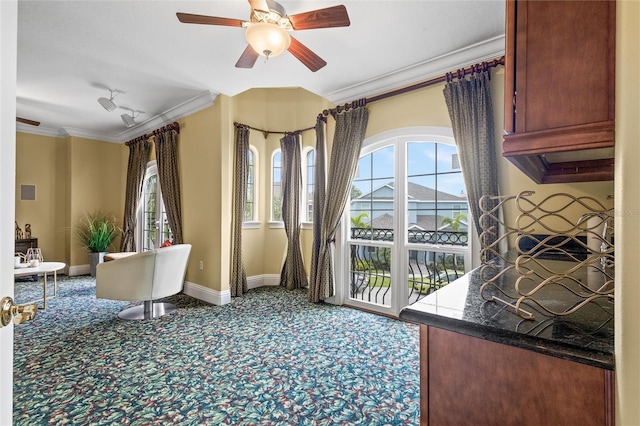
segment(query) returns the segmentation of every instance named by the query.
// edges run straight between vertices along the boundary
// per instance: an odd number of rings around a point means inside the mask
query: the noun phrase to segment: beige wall
[[[66,201],[67,197],[66,176],[67,167],[66,154],[67,141],[63,139],[22,133],[16,133],[16,184],[15,219],[24,232],[26,222],[31,224],[32,238],[38,238],[38,244],[41,249],[45,259],[51,261],[66,261],[64,242],[66,231],[65,219],[67,211]],[[36,201],[20,201],[20,186],[23,184],[36,186]]]
[[[228,97],[221,95],[216,98],[213,106],[180,120],[180,165],[182,184],[183,223],[184,241],[193,245],[187,270],[187,280],[194,283],[219,291],[227,290],[229,282],[229,260],[231,209],[231,192],[232,136],[232,123],[230,119],[231,101]],[[203,269],[198,268],[201,260],[203,264]]]
[[[117,218],[121,218],[123,206],[123,172],[121,158],[122,145],[75,137],[59,138],[18,133],[16,139],[16,219],[23,230],[25,222],[31,224],[32,236],[37,238],[45,260],[66,262],[69,266],[85,265],[89,261],[85,250],[73,236],[73,227],[80,216],[89,211],[100,210],[114,214]],[[19,184],[36,184],[36,201],[20,201]]]
[[[243,254],[246,271],[248,276],[270,275],[279,274],[286,248],[286,236],[283,227],[270,227],[271,209],[271,178],[272,156],[275,151],[280,148],[280,140],[284,135],[277,133],[271,133],[265,138],[261,132],[253,130],[250,133],[250,145],[258,151],[259,186],[257,203],[258,211],[258,220],[262,223],[258,229],[243,229]],[[293,131],[313,127],[318,114],[332,105],[328,101],[303,89],[252,89],[235,97],[234,120],[252,127],[276,132]],[[306,229],[301,232],[304,260],[307,271],[310,263],[311,229]],[[315,147],[315,131],[302,132],[302,147]]]

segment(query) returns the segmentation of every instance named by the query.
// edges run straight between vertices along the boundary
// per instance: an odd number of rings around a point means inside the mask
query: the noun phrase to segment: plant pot
[[[98,264],[98,263],[102,263],[104,260],[104,256],[109,252],[90,252],[89,254],[90,268],[91,276],[94,277],[96,276],[96,268]]]

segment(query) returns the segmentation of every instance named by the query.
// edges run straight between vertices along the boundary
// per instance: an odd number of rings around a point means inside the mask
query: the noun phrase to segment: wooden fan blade
[[[249,0],[252,9],[268,12],[269,10],[266,0]]]
[[[345,5],[339,5],[327,8],[315,10],[294,15],[288,17],[294,29],[299,30],[350,26],[350,21]]]
[[[183,23],[196,24],[214,25],[227,26],[238,27],[242,27],[243,20],[229,18],[225,18],[202,15],[191,14],[185,13],[176,13],[178,20]]]
[[[235,67],[240,68],[252,68],[257,60],[259,55],[249,44],[235,65]]]
[[[39,126],[41,122],[37,121],[31,120],[20,117],[16,117],[16,121],[22,123],[34,126]]]
[[[325,61],[296,39],[293,37],[291,37],[291,43],[288,49],[289,53],[290,52],[299,60],[313,72],[315,72],[323,67],[327,64]]]

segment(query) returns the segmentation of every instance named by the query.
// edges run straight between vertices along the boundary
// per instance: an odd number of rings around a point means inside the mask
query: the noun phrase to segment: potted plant
[[[115,239],[119,234],[120,230],[116,225],[115,217],[109,214],[98,211],[87,213],[81,217],[76,227],[76,236],[87,249],[89,253],[91,276],[95,277],[97,264],[102,262],[105,255]]]

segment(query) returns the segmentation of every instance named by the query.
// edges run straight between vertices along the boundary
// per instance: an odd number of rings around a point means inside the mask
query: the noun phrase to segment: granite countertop
[[[502,295],[500,289],[511,295],[517,295],[514,284],[520,274],[514,268],[503,274],[492,285],[484,288],[483,298],[480,291],[488,276],[499,275],[506,265],[502,260],[496,260],[488,273],[480,267],[402,310],[399,317],[407,320],[464,334],[503,344],[514,346],[610,370],[614,370],[614,305],[611,299],[602,297],[590,302],[575,312],[564,316],[551,315],[531,301],[524,301],[521,307],[534,315],[534,319],[526,319],[518,315],[514,308],[498,302],[485,300],[494,295],[511,302],[515,301]],[[536,294],[536,299],[557,312],[574,306],[577,300],[583,300],[565,289],[551,285]],[[573,262],[556,260],[545,260],[546,266],[552,268],[569,269]],[[593,277],[587,277],[584,268],[574,272],[578,281],[585,283]],[[572,290],[580,293],[579,285]]]

